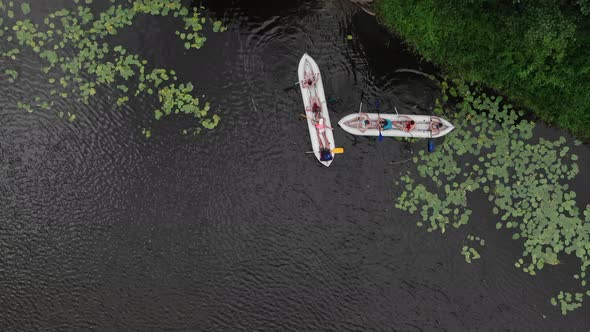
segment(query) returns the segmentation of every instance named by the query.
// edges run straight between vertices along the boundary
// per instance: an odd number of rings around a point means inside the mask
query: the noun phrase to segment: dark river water
[[[17,84],[0,84],[0,329],[4,331],[58,330],[130,330],[249,331],[260,330],[323,331],[554,330],[581,331],[590,329],[589,305],[564,317],[548,301],[560,290],[575,290],[572,275],[578,268],[575,259],[546,269],[533,278],[513,267],[523,246],[495,228],[495,220],[485,199],[473,197],[474,217],[469,226],[443,234],[430,234],[414,226],[419,216],[399,212],[392,204],[401,190],[394,185],[397,178],[415,166],[411,163],[393,164],[426,147],[426,141],[410,146],[395,140],[353,139],[341,130],[334,131],[337,145],[346,149],[327,169],[308,153],[310,142],[306,121],[301,121],[302,103],[298,89],[283,90],[297,81],[297,66],[302,53],[309,52],[321,68],[327,97],[340,99],[331,109],[332,122],[357,109],[362,91],[368,104],[379,97],[383,109],[397,108],[412,113],[426,112],[436,97],[437,86],[426,77],[396,70],[411,69],[436,74],[436,68],[421,62],[367,14],[344,1],[215,1],[203,2],[216,17],[226,21],[230,30],[221,34],[206,33],[209,39],[201,50],[186,51],[174,34],[180,23],[171,18],[141,17],[133,28],[122,32],[116,40],[147,59],[152,65],[175,69],[181,81],[192,81],[223,119],[216,129],[196,137],[179,134],[191,119],[180,117],[152,121],[156,100],[151,97],[137,100],[121,110],[114,108],[115,92],[104,88],[88,107],[67,99],[54,109],[75,112],[79,117],[72,124],[58,118],[55,110],[27,113],[16,109],[16,102],[36,91],[46,93],[36,57],[17,61],[20,74]],[[587,204],[590,151],[587,145],[576,148],[581,171],[575,188],[581,203]],[[459,252],[466,234],[477,234],[486,240],[481,259],[468,265]],[[33,14],[42,16],[58,4],[32,2]],[[552,138],[562,135],[557,129],[538,128],[537,135]],[[141,133],[143,127],[151,127],[154,136],[147,141]],[[9,62],[0,62],[2,73]]]

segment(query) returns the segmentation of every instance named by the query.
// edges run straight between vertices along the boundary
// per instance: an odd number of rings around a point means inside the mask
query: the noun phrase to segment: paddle
[[[335,154],[340,154],[344,153],[344,148],[340,147],[336,147],[338,148],[331,149],[331,152]],[[307,154],[315,153],[315,151],[306,151],[308,152],[304,152]]]
[[[294,88],[301,83],[299,82],[298,82],[293,85],[283,89],[283,91],[287,91]]]
[[[327,99],[327,103],[330,104],[341,103],[341,101],[339,97],[330,97]]]
[[[380,113],[379,112],[380,102],[377,98],[375,101],[375,107],[377,111],[378,115],[378,121],[380,121]],[[383,139],[383,136],[381,130],[380,122],[377,125],[379,131],[379,135],[378,140],[380,143]]]
[[[361,118],[362,106],[363,103],[362,102],[364,94],[364,91],[361,92],[360,101],[359,110],[357,120],[357,128],[360,128],[360,122],[359,122]]]
[[[360,120],[360,115],[362,111],[362,100],[361,98],[361,103],[360,101],[358,116]]]
[[[318,120],[314,119],[303,114],[298,114],[303,117],[311,120],[316,122],[320,122]],[[330,129],[333,130],[335,129],[331,127],[326,125],[325,127]]]
[[[364,91],[361,92],[361,93],[359,110],[358,115],[360,120],[360,115],[362,111],[362,102],[364,94]]]

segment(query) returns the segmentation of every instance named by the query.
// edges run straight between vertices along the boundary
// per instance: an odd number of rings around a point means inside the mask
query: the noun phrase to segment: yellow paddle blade
[[[344,148],[340,147],[332,149],[332,153],[337,154],[345,153],[344,152]]]

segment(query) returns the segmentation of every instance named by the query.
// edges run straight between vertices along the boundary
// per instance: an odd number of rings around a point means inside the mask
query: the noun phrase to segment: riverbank
[[[430,0],[412,4],[398,0],[376,0],[375,7],[378,17],[387,26],[403,37],[406,42],[423,58],[441,67],[447,74],[491,87],[526,108],[530,109],[543,120],[561,127],[584,139],[590,139],[590,60],[587,56],[590,52],[590,28],[588,24],[588,8],[570,4],[523,2],[518,4],[497,2],[474,2],[467,6],[445,1]]]

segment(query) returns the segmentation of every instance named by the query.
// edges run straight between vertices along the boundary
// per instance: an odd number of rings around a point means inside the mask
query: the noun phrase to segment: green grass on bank
[[[449,75],[486,85],[531,109],[542,119],[566,129],[579,137],[590,139],[590,18],[585,0],[576,1],[544,1],[522,0],[518,1],[468,0],[463,1],[437,0],[406,1],[401,0],[376,0],[376,6],[379,17],[385,24],[398,33],[425,59],[443,68]]]

